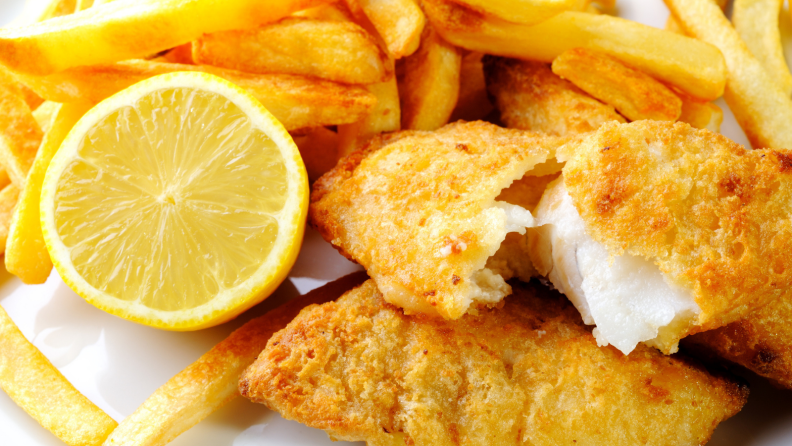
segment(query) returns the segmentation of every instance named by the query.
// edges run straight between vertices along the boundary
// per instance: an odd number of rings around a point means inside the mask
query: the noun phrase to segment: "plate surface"
[[[236,320],[218,327],[193,333],[172,333],[138,325],[109,315],[88,304],[69,289],[54,272],[44,285],[27,286],[0,268],[0,302],[24,333],[81,392],[118,421],[130,414],[156,389],[211,348],[244,322],[294,297],[360,268],[341,256],[314,231],[308,229],[300,256],[289,277],[271,297]],[[297,445],[314,446],[364,443],[332,443],[324,433],[283,419],[263,406],[238,398],[170,443],[175,446],[276,446]],[[746,377],[751,383],[751,397],[744,410],[717,428],[709,446],[779,446],[792,444],[792,392],[775,389],[749,373]],[[62,442],[40,426],[0,391],[0,445],[63,446]],[[618,0],[620,16],[657,27],[664,25],[669,13],[661,0]],[[747,144],[747,140],[723,101],[719,100],[717,104],[726,112],[722,133],[740,143]],[[0,26],[7,24],[23,11],[24,0],[0,0]],[[792,26],[783,27],[788,59],[792,54]]]

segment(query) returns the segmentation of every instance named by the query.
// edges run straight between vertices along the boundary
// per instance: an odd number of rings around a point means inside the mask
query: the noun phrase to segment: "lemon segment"
[[[51,162],[41,192],[41,226],[52,261],[64,281],[88,302],[117,316],[165,329],[184,330],[203,328],[224,322],[267,297],[287,275],[298,254],[303,234],[308,200],[308,184],[304,166],[291,137],[263,106],[246,92],[228,82],[208,74],[191,72],[158,76],[135,85],[100,103],[76,124]]]

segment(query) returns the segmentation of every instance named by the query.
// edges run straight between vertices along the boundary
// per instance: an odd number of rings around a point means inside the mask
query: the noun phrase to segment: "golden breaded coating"
[[[718,423],[738,412],[747,399],[747,388],[725,377],[716,377],[681,356],[666,357],[651,348],[640,346],[628,357],[611,347],[600,348],[574,308],[565,299],[538,284],[515,284],[515,292],[500,310],[487,309],[452,322],[423,315],[408,316],[385,301],[371,280],[336,301],[303,311],[287,328],[274,335],[254,364],[242,375],[239,387],[243,396],[264,404],[289,418],[326,431],[334,440],[365,440],[370,445],[589,445],[701,445],[707,441]]]
[[[561,78],[552,72],[548,64],[486,55],[484,59],[484,68],[488,91],[501,114],[501,119],[508,127],[541,132],[554,135],[589,132],[595,130],[604,123],[611,121],[625,122],[624,118],[616,112],[614,108],[595,99],[568,81]]]
[[[352,154],[314,184],[309,213],[311,224],[346,256],[364,266],[390,302],[412,312],[438,314],[454,320],[479,305],[494,305],[511,291],[503,279],[485,268],[486,259],[496,253],[507,234],[507,212],[495,200],[500,192],[536,165],[554,156],[556,148],[569,140],[502,128],[483,122],[450,124],[434,132],[409,131],[376,137],[362,150]]]
[[[690,327],[682,327],[678,337],[720,327],[738,320],[776,299],[792,299],[792,183],[792,152],[787,150],[750,150],[722,136],[681,123],[642,121],[629,124],[606,124],[594,135],[575,148],[575,153],[564,167],[564,181],[590,236],[607,247],[612,256],[627,253],[654,261],[669,281],[690,291],[701,312]]]
[[[686,348],[705,349],[771,380],[778,385],[792,389],[792,324],[792,300],[787,298],[775,300],[760,310],[739,321],[718,329],[696,334],[682,342]]]

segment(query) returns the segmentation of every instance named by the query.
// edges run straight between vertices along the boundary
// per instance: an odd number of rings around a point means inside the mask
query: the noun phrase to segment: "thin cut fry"
[[[93,6],[94,2],[93,0],[77,0],[75,8],[75,12],[82,11],[89,8]]]
[[[668,18],[665,26],[665,30],[676,33],[684,35],[688,35],[678,22],[677,22],[672,13]],[[728,0],[713,0],[724,12],[728,3]]]
[[[755,58],[759,61],[770,76],[774,78],[784,92],[789,96],[792,92],[792,76],[785,61],[778,22],[780,13],[784,0],[734,0],[732,21],[736,30]]]
[[[6,73],[0,69],[0,162],[5,168],[13,184],[19,189],[24,187],[25,179],[41,142],[43,135],[27,104],[16,85],[15,81]]]
[[[728,69],[728,80],[724,97],[731,110],[754,148],[792,148],[792,101],[750,52],[718,6],[709,0],[664,0],[671,11],[687,32],[702,40],[717,46],[724,55]]]
[[[347,5],[353,13],[357,10],[361,10],[366,15],[385,42],[392,57],[399,59],[415,52],[419,46],[421,35],[427,19],[414,0],[346,0]]]
[[[173,0],[118,0],[70,15],[24,27],[0,29],[0,62],[16,72],[38,75],[46,75],[73,67],[106,63],[148,56],[194,40],[203,34],[225,30],[250,28],[279,19],[296,11],[319,4],[322,0],[271,0],[263,8],[260,0],[195,0],[191,1]]]
[[[448,122],[454,122],[461,119],[462,120],[471,121],[483,119],[491,112],[493,111],[494,107],[488,96],[482,61],[483,53],[477,52],[470,52],[463,56],[461,65],[459,95],[456,106]]]
[[[9,229],[11,218],[18,201],[19,191],[13,184],[6,184],[0,192],[0,254],[2,254],[5,249],[6,240],[9,234]],[[3,385],[0,381],[0,387]]]
[[[305,165],[310,181],[314,182],[321,176],[333,168],[339,160],[338,147],[338,137],[337,133],[324,127],[318,127],[310,130],[306,135],[292,135],[295,143],[299,150]]]
[[[529,25],[539,23],[565,11],[584,11],[589,4],[589,0],[472,0],[459,0],[459,3],[465,4],[474,10],[495,15],[505,20],[521,23]]]
[[[456,105],[459,94],[460,83],[461,55],[458,49],[448,43],[428,26],[420,47],[416,53],[404,59],[404,74],[399,80],[399,87],[401,110],[401,129],[434,130],[446,124]]]
[[[234,30],[204,35],[193,44],[193,59],[198,63],[253,73],[282,73],[312,76],[350,84],[367,84],[385,81],[392,73],[387,70],[389,56],[378,45],[376,40],[361,27],[351,22],[327,21],[290,17],[276,23],[250,30]]]
[[[682,107],[682,112],[679,118],[679,121],[687,123],[696,128],[706,129],[716,133],[720,133],[720,129],[723,119],[723,113],[719,106],[712,103],[703,103],[686,97],[682,97],[683,102]]]
[[[341,21],[339,22],[353,21],[352,15],[344,3],[339,2],[334,4],[324,4],[308,9],[296,12],[291,16],[327,21]]]
[[[53,267],[42,235],[39,211],[39,198],[41,194],[41,187],[50,161],[73,126],[91,107],[90,103],[79,102],[60,106],[54,117],[50,130],[45,135],[29,174],[8,230],[8,238],[5,244],[5,264],[7,271],[19,277],[25,284],[40,284],[46,281]]]
[[[248,322],[192,364],[171,379],[156,391],[131,415],[126,418],[103,444],[110,446],[157,446],[164,445],[239,395],[237,388],[239,376],[256,358],[272,335],[286,326],[305,307],[334,300],[366,279],[365,273],[355,273],[339,279],[296,299],[264,315]]]
[[[60,108],[61,104],[53,101],[46,101],[32,112],[32,114],[38,125],[45,135],[51,127],[53,118]]]
[[[51,0],[34,21],[37,22],[48,20],[57,17],[68,15],[74,13],[76,8],[77,0]]]
[[[117,425],[115,421],[72,386],[35,346],[28,342],[4,310],[0,308],[0,376],[0,386],[14,401],[43,426],[70,446],[100,446],[104,440]],[[0,196],[6,194],[4,189]]]
[[[682,100],[669,89],[651,77],[622,63],[617,59],[600,52],[579,48],[568,51],[556,58],[552,65],[552,72],[568,80],[593,97],[616,108],[621,114],[632,121],[644,119],[674,121],[681,115]]]
[[[339,141],[339,156],[345,156],[360,148],[368,140],[379,133],[396,131],[400,129],[400,102],[396,76],[384,83],[372,84],[365,87],[377,98],[376,106],[366,117],[359,121],[351,124],[338,127]]]
[[[536,25],[531,26],[513,23],[477,13],[447,0],[424,0],[425,11],[436,30],[449,42],[470,50],[516,58],[550,62],[567,50],[580,47],[604,52],[645,73],[694,97],[707,101],[716,99],[722,95],[726,81],[726,72],[723,57],[715,47],[700,41],[609,15],[595,15],[582,12],[564,12]]]
[[[97,102],[140,81],[159,74],[181,71],[203,71],[222,77],[249,91],[289,130],[326,125],[346,124],[360,120],[374,108],[377,99],[361,86],[349,86],[323,80],[284,74],[252,74],[205,66],[174,64],[150,61],[136,60],[112,64],[76,68],[45,77],[27,76],[24,81],[44,98],[57,102],[71,102],[83,100]]]

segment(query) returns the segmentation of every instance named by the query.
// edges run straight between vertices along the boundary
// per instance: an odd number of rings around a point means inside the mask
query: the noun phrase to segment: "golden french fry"
[[[73,387],[34,345],[28,342],[4,310],[0,309],[0,385],[9,397],[44,427],[70,446],[99,446],[117,425],[115,421]],[[15,186],[7,186],[0,194],[0,204],[7,189]]]
[[[90,103],[77,102],[59,106],[53,118],[51,128],[45,135],[29,173],[24,188],[20,194],[18,204],[11,220],[7,241],[4,245],[5,249],[5,265],[7,270],[18,277],[26,284],[40,284],[46,281],[53,267],[42,234],[39,213],[39,198],[41,194],[41,187],[50,161],[73,126],[91,107]]]
[[[382,83],[371,84],[364,87],[377,98],[376,106],[362,119],[351,124],[338,126],[339,144],[339,156],[345,156],[360,148],[367,140],[379,133],[396,131],[400,129],[400,101],[396,76],[390,80]]]
[[[193,59],[198,63],[253,73],[284,73],[311,76],[351,84],[367,84],[385,81],[392,73],[387,69],[389,56],[378,45],[376,39],[353,22],[327,21],[290,17],[276,23],[250,30],[234,30],[205,35],[193,43]]]
[[[239,395],[237,388],[239,376],[256,358],[272,335],[283,328],[307,306],[331,301],[360,284],[367,278],[365,273],[355,273],[339,279],[293,300],[282,306],[248,322],[158,389],[131,415],[126,418],[107,439],[104,444],[108,446],[157,446],[164,445]]]
[[[84,10],[89,8],[93,6],[94,2],[93,0],[76,0],[75,12]]]
[[[484,119],[494,108],[488,96],[484,74],[482,61],[483,53],[477,52],[470,52],[463,56],[461,66],[459,95],[456,106],[449,119],[449,122],[454,122],[461,119],[462,120],[471,121]]]
[[[589,4],[589,0],[476,0],[458,0],[459,3],[467,5],[474,10],[494,15],[506,20],[531,25],[541,22],[565,11],[584,11]]]
[[[366,16],[387,45],[388,51],[393,58],[398,59],[410,55],[416,51],[420,43],[421,35],[427,19],[414,0],[346,0],[346,3],[353,14],[360,10]]]
[[[603,53],[582,48],[576,48],[565,52],[555,59],[552,65],[552,72],[566,79],[596,99],[613,106],[624,116],[632,121],[644,119],[672,121],[676,120],[681,114],[682,100],[668,88],[651,77],[622,63],[618,59]]]
[[[5,71],[0,70],[0,162],[4,167],[13,184],[19,189],[24,187],[25,179],[41,142],[43,135],[27,104],[13,79]]]
[[[507,22],[496,17],[483,15],[446,0],[423,0],[425,12],[437,31],[450,43],[470,50],[509,57],[550,62],[566,50],[579,47],[602,51],[649,75],[694,97],[708,101],[721,97],[726,81],[726,72],[723,57],[715,47],[700,41],[609,15],[597,15],[580,12],[564,12],[536,25],[526,25]]]
[[[561,136],[569,134],[592,132],[605,123],[611,121],[625,122],[625,119],[616,112],[613,106],[604,104],[593,98],[571,83],[554,74],[548,65],[542,62],[526,61],[487,55],[484,59],[484,68],[487,87],[499,110],[501,120],[509,127]],[[540,176],[555,172],[533,173]]]
[[[344,3],[339,2],[334,4],[324,4],[297,12],[291,15],[296,17],[311,18],[309,19],[328,21],[338,21],[342,22],[349,21],[353,21],[352,15]]]
[[[404,59],[404,74],[400,77],[398,85],[400,97],[401,117],[401,129],[434,130],[446,124],[456,105],[459,94],[460,84],[461,55],[458,49],[448,43],[429,27],[426,27],[421,45],[416,53]]]
[[[33,21],[34,22],[38,22],[75,13],[77,2],[79,0],[51,0]]]
[[[0,191],[0,254],[4,253],[7,238],[9,234],[10,221],[17,204],[19,195],[19,189],[9,182]],[[2,382],[0,377],[0,387],[2,387]]]
[[[32,114],[39,127],[45,135],[51,127],[53,118],[57,113],[60,108],[61,104],[53,101],[46,101],[32,112]]]
[[[685,30],[697,38],[710,43],[719,48],[725,58],[728,69],[728,80],[724,97],[731,110],[754,148],[792,148],[792,101],[750,52],[718,6],[709,0],[664,0],[668,7]]]
[[[669,15],[665,25],[665,30],[679,34],[688,35],[678,22],[676,20],[673,15]],[[725,11],[726,7],[728,3],[728,0],[713,0],[721,9]]]
[[[66,16],[23,27],[0,29],[0,63],[17,72],[36,75],[46,75],[73,67],[99,64],[144,57],[187,43],[207,33],[225,30],[250,28],[279,19],[293,12],[319,4],[323,0],[271,0],[263,7],[259,0],[227,0],[222,2],[213,0],[117,0]]]
[[[716,133],[720,133],[720,129],[723,119],[723,112],[717,105],[707,102],[703,103],[687,97],[682,97],[682,109],[681,114],[678,120],[687,123],[696,128],[706,129]]]
[[[296,135],[292,134],[293,139],[299,150],[305,165],[310,181],[313,182],[334,167],[340,158],[338,152],[338,137],[337,133],[324,127],[317,127],[309,131],[303,135]]]
[[[161,74],[182,71],[199,71],[213,74],[230,81],[250,92],[289,130],[326,125],[335,125],[355,122],[363,118],[375,107],[376,98],[362,87],[345,85],[323,80],[284,74],[252,74],[206,66],[176,64],[139,60],[111,64],[76,68],[44,77],[27,76],[23,80],[44,98],[57,102],[91,101],[97,102],[142,80]]]
[[[193,43],[185,43],[187,44],[180,45],[167,52],[160,57],[154,60],[169,63],[193,65],[195,64],[193,57]]]
[[[759,61],[770,76],[774,78],[784,92],[789,96],[792,92],[792,76],[785,60],[778,23],[780,13],[784,0],[735,0],[733,7],[732,21],[736,30],[755,58]]]

